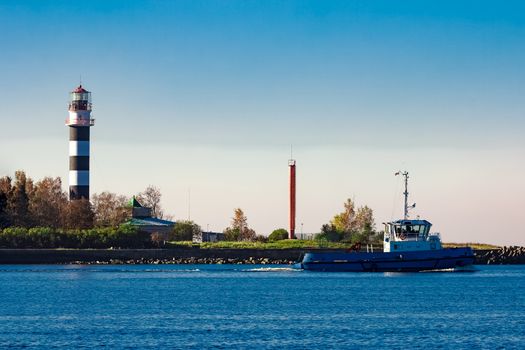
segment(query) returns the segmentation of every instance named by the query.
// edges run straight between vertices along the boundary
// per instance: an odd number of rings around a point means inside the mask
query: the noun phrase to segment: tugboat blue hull
[[[311,252],[304,255],[299,267],[308,270],[316,271],[353,272],[412,272],[434,270],[440,270],[458,268],[462,268],[474,264],[474,254],[471,248],[466,247],[462,248],[449,248],[436,250],[391,252],[366,253],[356,252]]]

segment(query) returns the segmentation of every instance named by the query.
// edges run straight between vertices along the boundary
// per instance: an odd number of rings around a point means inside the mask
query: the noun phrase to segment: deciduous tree
[[[344,204],[344,211],[334,216],[330,223],[331,224],[323,225],[321,232],[317,237],[320,239],[335,240],[339,237],[339,240],[347,242],[355,242],[370,243],[376,239],[374,230],[375,226],[372,209],[367,206],[363,206],[356,209],[355,203],[350,199],[347,200]]]
[[[77,200],[69,201],[65,211],[63,226],[69,229],[85,229],[93,227],[94,218],[94,214],[91,203],[86,199]]]
[[[235,208],[234,211],[234,216],[230,226],[224,230],[225,236],[227,240],[251,241],[256,238],[256,232],[252,229],[248,227],[247,220],[246,216],[241,208]]]
[[[355,215],[356,217],[355,204],[351,199],[347,199],[347,200],[344,204],[344,211],[334,216],[335,217],[331,220],[331,224],[335,227],[338,232],[347,233],[347,234],[355,231],[356,228]]]
[[[34,188],[29,197],[29,210],[34,226],[49,227],[57,228],[61,226],[61,220],[67,205],[67,195],[62,189],[62,183],[60,178],[56,178],[46,177],[34,185]]]
[[[372,230],[374,230],[375,226],[373,215],[373,210],[367,206],[366,205],[358,208],[355,218],[355,224],[357,228],[358,231],[362,231],[367,227],[371,229]]]
[[[143,206],[151,208],[153,218],[154,217],[162,219],[164,214],[160,203],[162,195],[160,191],[157,187],[150,185],[142,192],[137,195],[137,199]]]
[[[123,223],[131,217],[131,211],[129,203],[129,199],[122,195],[117,195],[117,194],[105,191],[99,194],[93,194],[92,200],[94,215],[94,222],[95,226],[100,227],[108,226],[112,227],[116,227]]]
[[[26,177],[25,171],[16,171],[15,176],[15,181],[7,197],[7,210],[11,219],[12,226],[27,227],[31,226],[31,220],[29,210],[29,196],[33,189],[33,184],[31,179]]]
[[[11,222],[8,210],[8,196],[11,191],[11,178],[7,176],[0,178],[0,229],[10,226]]]

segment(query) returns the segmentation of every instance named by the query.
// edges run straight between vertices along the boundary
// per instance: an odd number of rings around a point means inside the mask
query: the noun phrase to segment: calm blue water
[[[525,348],[525,266],[494,266],[478,267],[479,271],[463,273],[321,273],[281,270],[257,271],[268,266],[235,265],[49,266],[16,266],[0,265],[0,347],[39,348],[221,348],[337,349],[348,348],[383,348],[394,349],[417,348],[470,349]]]

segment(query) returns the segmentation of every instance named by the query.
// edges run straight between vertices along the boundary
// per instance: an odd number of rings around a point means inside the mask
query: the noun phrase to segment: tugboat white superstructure
[[[432,224],[426,220],[409,220],[409,210],[416,205],[408,206],[408,171],[395,173],[404,176],[405,183],[404,200],[404,219],[386,223],[383,244],[383,252],[374,253],[366,252],[307,252],[299,264],[304,270],[329,271],[417,271],[450,269],[472,265],[474,261],[474,255],[471,247],[451,248],[443,248],[439,233],[430,233]]]

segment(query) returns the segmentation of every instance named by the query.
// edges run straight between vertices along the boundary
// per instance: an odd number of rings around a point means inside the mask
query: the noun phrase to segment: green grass
[[[266,243],[260,242],[228,241],[212,242],[194,243],[186,241],[168,242],[167,244],[167,248],[187,247],[198,247],[202,249],[301,249],[324,248],[338,248],[343,249],[350,248],[351,244],[347,243],[331,242],[308,240],[291,240],[290,239]]]
[[[191,247],[203,249],[312,249],[319,248],[342,249],[347,249],[351,247],[351,243],[332,242],[309,240],[291,240],[287,239],[279,241],[263,243],[264,242],[225,241],[213,242],[193,243],[190,241],[172,241],[167,243],[166,247],[169,248],[192,248]],[[497,249],[501,247],[493,245],[480,243],[443,243],[443,246],[448,248],[455,247],[463,247],[468,246],[474,249]],[[377,245],[374,249],[378,249]]]
[[[200,246],[199,243],[194,243],[191,241],[168,241],[170,242],[166,242],[166,248],[185,248],[198,247]]]
[[[460,247],[464,247],[467,246],[472,248],[473,249],[480,250],[497,249],[502,248],[499,246],[482,243],[475,243],[471,242],[465,243],[455,243],[449,242],[451,243],[443,243],[443,247],[448,248]]]

